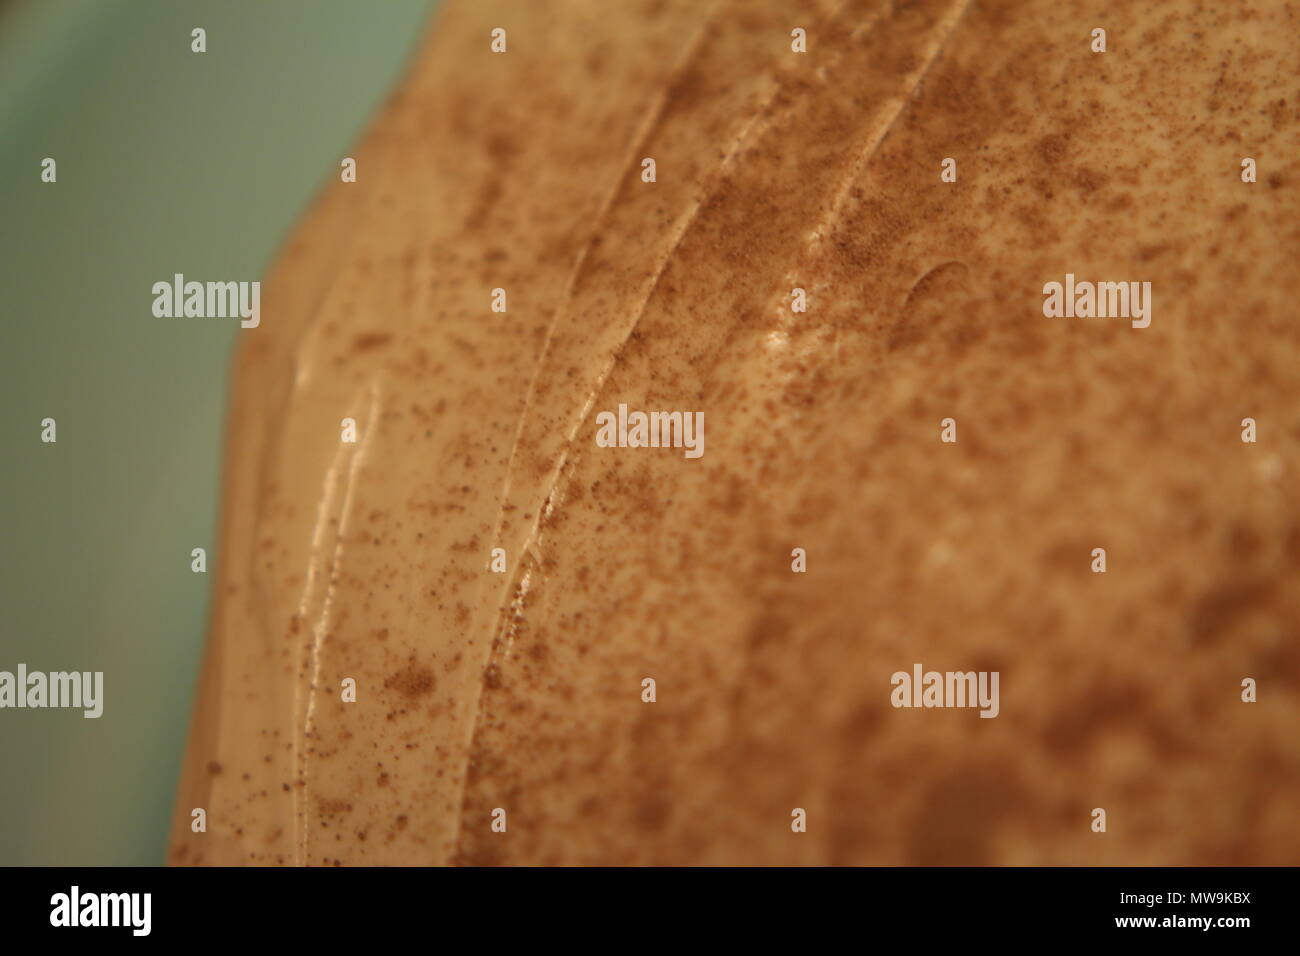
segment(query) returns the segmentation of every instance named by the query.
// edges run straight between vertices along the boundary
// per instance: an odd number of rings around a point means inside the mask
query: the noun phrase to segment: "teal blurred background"
[[[0,0],[0,522],[0,669],[104,671],[105,707],[98,721],[71,710],[0,710],[0,864],[161,865],[205,629],[214,570],[222,424],[236,319],[154,319],[150,285],[179,271],[197,279],[258,279],[316,191],[331,177],[406,64],[431,14],[427,0]],[[191,549],[207,548],[209,574],[191,572]],[[40,421],[57,419],[57,444],[40,442]],[[58,183],[40,182],[41,160],[56,158]],[[207,53],[191,53],[191,29],[207,30]]]

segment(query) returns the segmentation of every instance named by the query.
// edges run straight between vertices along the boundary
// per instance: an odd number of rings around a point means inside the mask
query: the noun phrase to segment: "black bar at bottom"
[[[9,869],[0,909],[6,942],[37,938],[41,943],[76,934],[78,942],[163,940],[168,943],[318,943],[333,947],[350,940],[368,943],[423,940],[431,949],[520,940],[540,944],[586,942],[616,948],[640,940],[671,945],[717,938],[732,948],[747,937],[771,946],[790,934],[801,938],[806,950],[837,938],[885,940],[895,935],[927,944],[950,938],[969,942],[1098,939],[1185,943],[1195,937],[1229,945],[1251,938],[1290,936],[1295,924],[1295,868],[1058,868],[957,868],[584,870],[360,869],[295,870],[43,868]]]

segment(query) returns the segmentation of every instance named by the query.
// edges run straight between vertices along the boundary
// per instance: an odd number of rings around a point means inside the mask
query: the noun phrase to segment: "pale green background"
[[[402,69],[430,14],[426,0],[0,0],[0,599],[0,669],[105,671],[105,716],[89,721],[77,711],[0,710],[0,864],[161,864],[209,606],[228,365],[237,320],[153,318],[150,285],[179,271],[200,279],[261,279],[275,251],[313,195],[330,176]],[[58,160],[58,184],[40,183],[40,161],[48,155]],[[41,444],[39,422],[47,416],[57,419],[58,444]],[[209,548],[209,575],[191,573],[190,551]],[[208,53],[190,53],[190,30],[207,29]]]

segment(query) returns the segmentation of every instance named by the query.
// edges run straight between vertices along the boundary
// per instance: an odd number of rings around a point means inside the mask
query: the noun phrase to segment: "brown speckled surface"
[[[914,2],[542,3],[450,2],[411,72],[359,149],[357,184],[332,184],[293,238],[269,284],[260,328],[243,332],[229,428],[217,605],[173,831],[172,862],[189,864],[598,863],[1299,863],[1300,504],[1300,202],[1300,14],[1293,3]],[[1000,670],[1002,714],[890,708],[890,675],[916,661],[936,670]],[[618,406],[705,411],[707,452],[596,448],[594,414]],[[1153,282],[1153,323],[1043,317],[1041,287],[1070,271],[1082,278]],[[506,27],[510,52],[491,54],[488,32]],[[190,833],[190,807],[207,808],[208,833]],[[789,53],[793,27],[809,31],[808,55]],[[1091,548],[1107,548],[1109,573],[1090,573]],[[1242,156],[1259,161],[1259,183],[1240,182]],[[939,161],[957,158],[958,183],[940,183]],[[507,549],[509,573],[487,571],[495,546]],[[1259,703],[1239,702],[1245,676],[1259,681]],[[790,573],[791,548],[807,549],[808,573]],[[1107,28],[1109,53],[1088,49],[1093,27]],[[1108,833],[1090,832],[1092,807],[1107,808]],[[1259,421],[1258,444],[1239,441],[1245,416]],[[939,443],[944,417],[958,420],[958,443]],[[790,832],[791,808],[807,809],[808,833]],[[508,290],[508,313],[489,311],[492,288]],[[808,312],[789,311],[794,286],[808,289]],[[358,443],[339,442],[342,418],[357,420]],[[492,808],[508,810],[508,832],[490,831]],[[657,183],[640,181],[643,156],[656,158]],[[357,680],[357,703],[340,701],[342,678]],[[658,682],[657,703],[639,699],[644,676]]]

